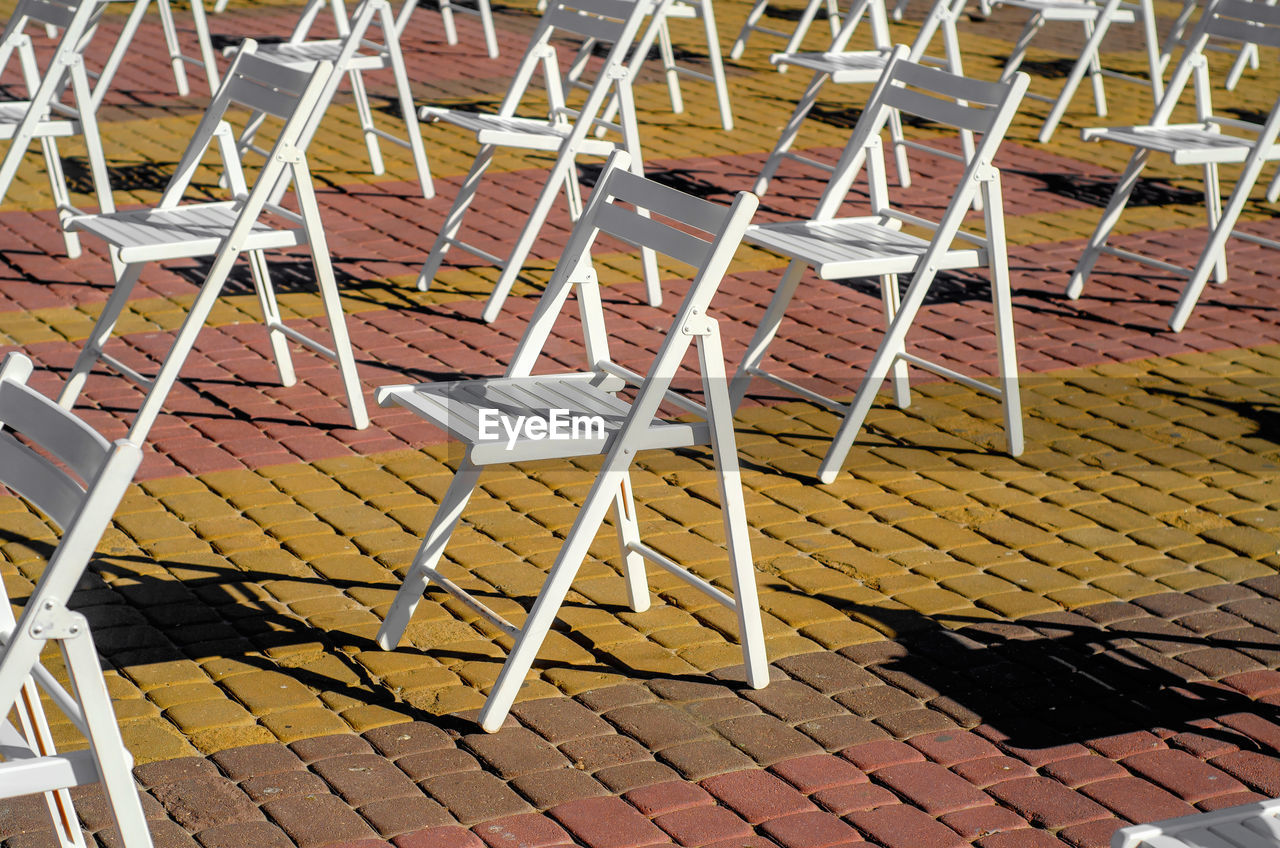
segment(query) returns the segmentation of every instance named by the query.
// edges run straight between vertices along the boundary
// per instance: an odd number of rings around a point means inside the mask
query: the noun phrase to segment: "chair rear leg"
[[[51,192],[57,212],[61,217],[70,206],[70,199],[58,149],[54,137],[41,137],[39,141],[45,164]],[[77,233],[64,228],[62,233],[67,256],[70,260],[81,256],[81,244]]]
[[[1203,165],[1204,191],[1206,214],[1208,229],[1211,234],[1217,229],[1222,218],[1222,202],[1218,168],[1215,162]],[[1226,282],[1228,274],[1224,240],[1214,253],[1214,266],[1213,281],[1218,285]]]
[[[71,409],[83,388],[88,375],[101,356],[105,346],[139,278],[144,263],[136,263],[125,266],[74,364],[57,402],[65,409]]]
[[[888,122],[895,163],[898,173],[900,186],[905,188],[911,186],[911,178],[901,114],[900,110],[891,108],[889,111]]]
[[[810,83],[801,96],[794,111],[782,131],[778,141],[766,160],[753,188],[753,192],[761,198],[767,190],[770,181],[785,158],[784,154],[792,147],[798,134],[799,129],[815,103],[822,87],[829,78],[827,74],[820,71],[815,73]]]
[[[378,646],[390,651],[400,642],[416,607],[429,585],[431,574],[435,569],[470,497],[476,488],[482,468],[464,458],[435,512],[430,526],[376,636]]]
[[[576,161],[572,155],[562,154],[553,168],[547,182],[540,193],[499,277],[482,313],[483,320],[491,324],[496,319],[506,298],[514,285],[549,213],[561,186],[569,179],[570,170],[576,168]]]
[[[1073,65],[1060,93],[1053,103],[1037,139],[1042,143],[1047,143],[1051,137],[1074,96],[1086,72],[1090,75],[1098,115],[1105,116],[1106,112],[1105,94],[1102,84],[1102,71],[1098,56],[1101,42],[1109,24],[1105,14],[1100,14],[1098,24],[1088,21],[1082,22],[1086,38],[1086,43],[1079,58]]]
[[[709,62],[711,66],[711,73],[714,83],[722,127],[726,131],[731,131],[734,127],[734,118],[730,101],[727,80],[724,70],[716,21],[714,15],[714,0],[702,0],[699,9],[702,16],[707,45]],[[838,18],[833,18],[832,21],[838,22]],[[833,5],[835,0],[828,0]]]
[[[97,653],[86,621],[78,634],[59,641],[77,699],[82,707],[90,744],[107,801],[120,832],[121,843],[129,848],[152,848],[152,840],[131,771],[131,758],[123,743],[102,674]]]
[[[28,745],[40,756],[56,756],[56,748],[40,699],[39,692],[32,678],[28,677],[21,687],[18,701],[13,706],[21,727],[21,732]],[[50,814],[59,848],[86,848],[70,792],[64,788],[45,792],[44,797]],[[5,610],[0,612],[0,623],[11,631],[15,624],[12,615],[8,615],[7,599],[0,590],[0,601],[6,604]]]
[[[894,399],[895,404],[902,409],[909,408],[911,401],[908,364],[895,356],[892,371]],[[880,277],[881,292],[886,322],[886,327],[890,326],[900,306],[899,278],[895,273]]]
[[[730,58],[736,60],[741,58],[745,50],[746,42],[754,28],[767,9],[769,0],[756,0],[730,51]]]
[[[730,384],[729,392],[732,408],[737,409],[744,399],[755,369],[760,368],[769,345],[776,336],[786,309],[794,295],[807,266],[798,260],[793,260],[789,265],[765,312],[757,329],[747,347],[742,360]]]
[[[477,0],[477,5],[480,15],[487,54],[491,58],[498,58],[499,50],[491,7],[490,0]]]
[[[351,69],[348,73],[358,114],[362,129],[372,172],[376,175],[381,175],[385,172],[385,168],[380,149],[378,138],[374,127],[372,111],[370,107],[367,94],[360,70]]]
[[[1066,289],[1067,296],[1073,300],[1078,299],[1086,282],[1103,250],[1109,235],[1118,222],[1150,155],[1149,151],[1139,148],[1133,154],[1117,185],[1114,193],[1084,249]]]
[[[1024,449],[1024,439],[1011,290],[1003,207],[1002,189],[998,180],[983,181],[984,206],[990,263],[990,276],[1002,405],[1004,414],[1007,449],[1011,456],[1020,456]]]
[[[190,92],[189,85],[180,46],[177,40],[176,28],[171,7],[168,0],[156,0],[164,37],[169,56],[177,91],[180,96],[187,96]]]
[[[1043,17],[1037,13],[1029,19],[1018,39],[1015,43],[1010,55],[1001,73],[999,81],[1003,83],[1009,83],[1024,60],[1031,42],[1036,34],[1044,25]]]
[[[456,238],[467,210],[473,201],[484,173],[493,158],[495,150],[494,145],[483,145],[478,153],[470,171],[461,185],[455,200],[427,257],[417,279],[417,288],[422,291],[428,291],[451,245],[451,240]]]
[[[247,256],[256,293],[263,313],[264,323],[268,330],[268,336],[282,385],[287,387],[295,385],[297,380],[288,346],[288,340],[282,329],[283,322],[270,278],[269,269],[262,251],[249,251]]]
[[[677,114],[683,113],[684,107],[678,72],[676,68],[674,52],[667,20],[664,18],[656,22],[659,51],[665,74],[672,111]]]
[[[458,39],[451,0],[439,0],[439,10],[441,15],[443,27],[445,32],[446,40],[449,45],[457,45]]]
[[[630,548],[630,545],[641,541],[629,472],[615,494],[614,509],[615,522],[628,594],[628,601],[635,612],[643,612],[650,608],[651,598],[647,583],[646,568],[644,557]]]
[[[785,53],[793,53],[798,51],[819,9],[826,0],[809,0],[790,39],[784,49]],[[777,67],[780,72],[786,72],[786,64],[780,63]]]
[[[409,148],[420,183],[420,188],[425,199],[430,199],[435,196],[434,185],[421,133],[420,124],[407,76],[407,71],[397,37],[389,34],[387,38],[388,49],[400,107],[405,124]],[[481,1],[487,9],[487,0]]]

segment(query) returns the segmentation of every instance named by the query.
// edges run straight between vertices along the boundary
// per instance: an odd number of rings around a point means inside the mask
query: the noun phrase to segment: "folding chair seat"
[[[409,149],[417,172],[423,197],[434,197],[434,189],[400,44],[400,36],[418,1],[405,0],[398,16],[393,16],[389,0],[362,0],[349,22],[341,9],[335,8],[334,15],[340,37],[332,39],[307,39],[316,18],[329,0],[310,0],[288,40],[284,43],[259,45],[256,52],[259,56],[307,73],[313,72],[320,62],[330,62],[335,69],[301,138],[303,147],[309,143],[328,109],[344,75],[349,77],[373,173],[379,176],[385,172],[378,139],[382,138]],[[398,102],[405,123],[406,137],[400,138],[376,127],[363,80],[363,71],[392,70]],[[266,151],[253,143],[262,122],[256,118],[249,122],[238,143],[242,154],[250,150],[266,155]],[[370,40],[370,27],[375,26],[383,33],[381,42]],[[271,200],[277,202],[284,190],[282,185]]]
[[[815,72],[763,167],[753,189],[758,196],[763,196],[771,179],[784,160],[790,160],[831,173],[832,165],[790,151],[800,129],[826,83],[874,85],[880,78],[892,53],[883,0],[858,0],[851,8],[839,33],[827,52],[786,53],[776,54],[770,59],[777,65],[792,64]],[[933,6],[912,44],[907,57],[909,61],[942,63],[952,74],[961,75],[963,70],[955,23],[965,4],[965,0],[934,0]],[[894,110],[889,116],[889,126],[899,178],[903,186],[910,186],[910,172],[906,153],[916,142],[904,138],[900,115]],[[869,16],[875,49],[866,51],[845,50],[860,20],[864,15]],[[926,60],[925,53],[940,28],[944,36],[945,60]],[[972,136],[966,131],[961,134],[965,158],[972,155]]]
[[[25,356],[10,352],[0,365],[0,484],[27,500],[63,531],[18,621],[0,580],[0,764],[0,798],[43,793],[51,815],[59,848],[83,848],[84,842],[68,788],[100,782],[125,848],[151,848],[152,842],[131,774],[132,759],[121,738],[87,619],[67,606],[142,459],[140,446],[124,439],[110,444],[87,424],[25,385],[33,367]],[[64,753],[57,752],[40,697],[42,691],[88,742],[88,749]],[[52,641],[59,648],[71,686],[63,688],[40,660],[41,651]]]
[[[581,197],[576,174],[577,156],[607,156],[620,146],[630,154],[630,168],[637,174],[644,173],[627,55],[651,6],[628,0],[556,0],[541,18],[497,115],[425,106],[419,115],[422,120],[443,121],[475,133],[480,148],[417,278],[419,290],[427,290],[450,249],[456,247],[500,267],[499,277],[481,315],[486,322],[495,321],[560,191],[564,191],[572,219],[581,214]],[[462,241],[458,236],[464,216],[474,200],[482,177],[499,149],[504,147],[557,154],[548,176],[507,259]],[[579,106],[569,107],[566,86],[551,39],[556,34],[590,40],[610,48]],[[544,119],[515,115],[530,92],[532,79],[540,67],[545,83]],[[656,262],[652,250],[640,251],[651,304],[660,302]],[[617,122],[606,121],[599,115],[611,95],[618,99]],[[603,125],[621,141],[591,137],[591,131]],[[660,0],[652,15],[659,20],[672,0]],[[583,67],[571,67],[567,76],[580,81],[586,79]],[[591,61],[590,52],[578,54],[574,64],[579,66]]]
[[[1254,803],[1230,807],[1147,824],[1132,825],[1117,830],[1111,840],[1111,848],[1266,848],[1280,844],[1280,799],[1270,799]]]
[[[747,42],[752,32],[759,32],[788,40],[782,52],[793,53],[798,51],[814,19],[819,11],[825,11],[833,38],[837,36],[841,28],[838,4],[838,0],[808,0],[791,34],[760,24],[761,19],[769,7],[769,0],[755,0],[746,20],[730,50],[730,58],[736,60],[744,55]]]
[[[885,378],[894,370],[895,401],[903,408],[910,403],[906,366],[914,364],[1003,400],[1007,444],[1011,455],[1021,454],[1023,442],[1000,177],[992,161],[1028,83],[1025,73],[1006,83],[977,81],[906,61],[906,48],[899,46],[859,120],[811,220],[750,226],[743,239],[791,259],[729,389],[736,406],[744,398],[752,377],[758,376],[840,413],[844,418],[818,472],[826,484],[835,478]],[[822,280],[879,277],[888,329],[851,404],[841,404],[765,370],[761,363],[806,270],[810,265]],[[999,378],[995,387],[906,351],[905,338],[940,271],[986,267],[990,272]],[[895,208],[890,204],[880,133],[894,108],[942,126],[966,129],[980,136],[954,195],[936,223]],[[858,217],[836,217],[860,168],[866,162],[872,214]],[[962,220],[980,192],[985,223],[984,237],[960,229]],[[898,275],[911,275],[905,293],[900,294]],[[921,229],[926,238],[902,229],[903,225]],[[948,196],[940,186],[934,197]]]
[[[679,81],[682,75],[713,84],[723,130],[733,130],[734,121],[720,47],[713,3],[709,0],[680,0],[666,5],[657,0],[649,0],[655,9],[665,5],[665,14],[652,16],[628,63],[634,83],[656,40],[658,45],[673,112],[679,114],[684,111],[684,100]],[[669,20],[690,20],[696,18],[702,21],[708,60],[712,71],[708,73],[677,64],[669,26]],[[613,120],[618,104],[615,97],[602,114],[605,121]],[[580,50],[584,52],[594,49],[594,41],[588,40]],[[580,70],[584,66],[575,62],[574,70]],[[601,127],[596,134],[604,134]]]
[[[378,633],[378,643],[387,650],[397,645],[430,582],[460,599],[515,641],[480,715],[481,726],[492,732],[501,725],[612,503],[630,604],[639,613],[650,606],[643,565],[646,560],[678,576],[736,612],[749,685],[758,688],[768,684],[768,673],[717,322],[708,307],[758,201],[742,192],[727,209],[649,181],[626,170],[626,151],[617,151],[611,159],[570,239],[503,378],[385,387],[378,394],[380,404],[405,406],[464,442],[464,456]],[[510,624],[439,571],[440,559],[485,465],[499,463],[603,456],[603,462],[522,628]],[[710,444],[724,517],[732,596],[641,541],[628,472],[638,451]],[[599,288],[590,258],[591,245],[601,232],[646,245],[696,269],[691,286],[648,370],[642,374],[612,361]],[[572,286],[577,294],[589,370],[574,373],[532,374]],[[697,345],[702,403],[671,388],[692,342]],[[515,438],[504,432],[522,415],[555,427],[556,415],[564,416],[567,439],[528,427]],[[647,209],[681,226],[644,218],[619,203]],[[617,395],[624,388],[635,391],[630,403]],[[659,406],[684,415],[671,419]]]
[[[1034,37],[1046,24],[1056,22],[1078,23],[1083,27],[1085,43],[1057,97],[1051,98],[1031,93],[1026,96],[1053,104],[1037,138],[1042,144],[1051,138],[1086,73],[1090,76],[1097,114],[1104,117],[1107,112],[1103,78],[1110,77],[1124,80],[1150,88],[1153,102],[1158,102],[1163,94],[1159,49],[1152,0],[1051,0],[996,0],[992,5],[1020,8],[1031,14],[1004,67],[1000,80],[1007,82],[1020,67]],[[1111,26],[1117,23],[1142,25],[1149,68],[1147,79],[1102,67],[1100,57],[1101,45]]]
[[[1186,324],[1211,274],[1217,284],[1227,281],[1226,241],[1231,237],[1280,249],[1280,242],[1233,229],[1266,163],[1280,160],[1280,97],[1274,103],[1262,125],[1214,115],[1205,48],[1210,37],[1280,48],[1280,7],[1253,0],[1213,0],[1201,19],[1149,125],[1084,130],[1085,139],[1113,141],[1135,148],[1112,196],[1073,273],[1067,288],[1068,297],[1077,299],[1101,254],[1121,257],[1188,278],[1168,326],[1179,332]],[[1174,165],[1201,165],[1209,235],[1205,248],[1194,268],[1189,269],[1107,244],[1108,237],[1118,222],[1143,171],[1153,153],[1167,154]],[[1171,116],[1193,76],[1198,122],[1188,124],[1170,123]],[[1224,207],[1221,200],[1218,166],[1243,163],[1243,169]],[[1272,182],[1266,199],[1275,204],[1280,190],[1280,182]]]
[[[246,254],[282,383],[288,387],[296,382],[287,342],[291,340],[337,361],[354,427],[367,427],[368,419],[301,138],[304,127],[316,106],[333,66],[323,61],[309,74],[255,56],[256,43],[245,41],[180,161],[156,208],[71,218],[68,226],[104,240],[123,268],[58,400],[66,408],[72,407],[95,363],[102,362],[149,389],[130,431],[132,441],[143,442],[240,255]],[[147,262],[210,256],[211,265],[170,350],[154,378],[147,378],[105,352],[104,347]],[[332,340],[332,349],[283,323],[262,251],[308,246]],[[246,185],[230,127],[222,118],[232,105],[279,118],[284,123],[252,190]],[[216,139],[234,200],[181,204],[181,200],[211,142]],[[274,187],[281,181],[293,180],[298,212],[287,209],[269,199]]]
[[[80,134],[84,139],[91,176],[100,209],[108,212],[115,210],[95,113],[95,107],[83,56],[96,30],[105,5],[94,0],[20,0],[0,39],[0,72],[16,57],[29,99],[0,101],[0,138],[10,142],[0,165],[0,201],[7,194],[33,140],[40,143],[53,199],[60,217],[80,213],[71,203],[56,139]],[[62,34],[47,66],[41,74],[30,35],[25,31],[30,24],[62,29]],[[73,258],[80,255],[79,239],[72,233],[63,233],[68,256]]]

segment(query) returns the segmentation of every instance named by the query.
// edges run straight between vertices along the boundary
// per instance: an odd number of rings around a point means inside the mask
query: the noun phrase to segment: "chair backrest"
[[[1261,0],[1210,0],[1198,23],[1154,113],[1151,124],[1164,125],[1168,123],[1188,83],[1194,80],[1198,119],[1207,120],[1214,116],[1205,50],[1210,37],[1244,46],[1251,43],[1272,48],[1280,47],[1280,7]]]
[[[896,218],[904,223],[921,225],[934,231],[933,247],[948,248],[984,179],[994,172],[992,162],[1026,90],[1030,78],[1020,73],[1006,83],[976,80],[907,61],[905,46],[897,47],[834,170],[833,176],[819,201],[813,220],[823,220],[835,217],[862,165],[867,164],[873,214]],[[938,126],[949,127],[978,136],[973,154],[964,161],[963,177],[941,216],[935,223],[891,208],[888,195],[888,183],[879,138],[893,108]],[[990,214],[1003,214],[997,209]]]
[[[54,550],[16,628],[7,634],[0,664],[0,703],[6,712],[36,661],[46,641],[28,625],[51,604],[62,609],[82,576],[103,533],[141,462],[141,447],[126,440],[109,443],[83,421],[25,384],[33,366],[22,354],[10,353],[0,366],[0,484],[28,500],[63,530],[61,541]],[[9,611],[8,600],[0,593],[6,619]]]
[[[516,114],[539,68],[543,73],[550,116],[554,121],[575,122],[579,125],[575,136],[584,136],[594,123],[614,87],[628,104],[630,79],[626,71],[626,60],[646,15],[663,13],[673,0],[661,0],[657,8],[651,10],[648,3],[631,0],[554,0],[542,16],[499,109],[499,116],[510,117]],[[555,48],[549,41],[556,35],[592,40],[609,48],[594,83],[590,85],[584,102],[576,109],[570,108]],[[590,52],[584,52],[575,60],[575,67],[569,74],[572,79],[581,79],[581,68],[576,64],[590,62]]]
[[[709,202],[631,173],[626,151],[613,152],[574,229],[507,370],[506,377],[529,377],[571,289],[575,284],[587,356],[592,371],[637,382],[640,375],[616,365],[610,355],[606,325],[597,282],[591,264],[590,250],[601,232],[637,247],[646,247],[695,269],[690,287],[677,310],[667,336],[657,352],[633,406],[641,411],[635,417],[647,425],[664,398],[671,399],[667,390],[691,341],[708,322],[708,307],[759,201],[754,195],[741,191],[729,207]],[[643,216],[636,210],[647,210],[651,217]]]
[[[159,208],[171,208],[180,202],[211,142],[217,138],[233,194],[246,196],[241,214],[242,233],[233,232],[228,238],[240,241],[269,202],[273,207],[291,179],[300,192],[304,181],[310,190],[310,177],[306,167],[304,131],[333,69],[332,63],[320,62],[312,71],[302,71],[256,56],[256,42],[250,39],[244,42],[194,133],[159,203]],[[228,110],[237,106],[248,110],[259,123],[268,115],[282,120],[283,124],[251,191],[246,187],[236,145],[228,130],[219,129]],[[279,192],[272,191],[278,182],[281,186]]]

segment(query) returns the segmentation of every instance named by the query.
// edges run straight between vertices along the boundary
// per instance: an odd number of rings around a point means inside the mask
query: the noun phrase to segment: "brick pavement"
[[[1280,795],[1280,453],[1275,436],[1280,334],[1272,261],[1254,245],[1231,245],[1232,281],[1209,291],[1183,334],[1163,329],[1177,291],[1172,280],[1106,261],[1078,303],[1060,293],[1124,154],[1079,141],[1074,128],[1095,124],[1083,94],[1050,146],[1033,142],[1043,107],[1030,103],[1002,153],[1029,449],[1017,461],[1003,454],[997,406],[964,388],[923,380],[910,409],[877,408],[836,483],[811,485],[835,418],[757,386],[737,426],[774,683],[760,692],[743,688],[725,611],[663,575],[652,575],[653,609],[628,613],[609,538],[600,537],[505,729],[486,736],[472,723],[507,641],[450,599],[429,594],[398,651],[379,651],[372,638],[456,458],[439,435],[401,411],[374,409],[369,431],[349,430],[329,363],[298,354],[299,386],[277,386],[246,278],[236,278],[154,429],[146,462],[76,600],[94,626],[157,846],[383,848],[542,846],[735,848],[1104,846],[1117,826]],[[511,351],[569,227],[561,209],[499,322],[476,321],[493,268],[450,264],[428,295],[410,285],[470,158],[471,141],[440,126],[425,129],[439,197],[417,198],[407,158],[390,150],[386,177],[369,175],[350,101],[337,102],[311,152],[365,384],[498,371]],[[64,259],[42,176],[33,168],[0,207],[0,340],[44,365],[39,386],[54,393],[107,294],[104,256]],[[729,70],[739,130],[719,133],[712,101],[690,84],[687,116],[670,115],[656,74],[638,86],[651,172],[722,200],[750,184],[805,78],[768,69],[766,36]],[[507,613],[532,600],[591,470],[533,467],[488,472],[449,557],[453,577]],[[200,111],[201,97],[176,98],[149,28],[103,109],[104,136],[121,200],[153,201]],[[878,301],[866,286],[811,282],[790,314],[793,328],[775,350],[819,389],[847,397],[877,343]],[[652,543],[714,581],[724,581],[709,457],[698,451],[644,458],[634,483]],[[524,3],[497,9],[502,59],[484,59],[474,20],[461,20],[462,45],[444,46],[435,11],[417,11],[404,42],[419,102],[494,102],[534,22]],[[983,279],[957,276],[941,288],[916,343],[954,365],[987,373],[992,340]],[[118,356],[143,364],[162,354],[203,269],[180,265],[147,271],[124,319]],[[1148,206],[1133,209],[1117,241],[1184,261],[1191,255],[1200,213],[1187,175],[1156,166]],[[738,356],[781,264],[775,256],[742,249],[718,298],[730,362]],[[53,532],[19,500],[0,498],[0,571],[15,602],[28,596]],[[121,435],[141,395],[105,373],[88,381],[84,413],[108,435]],[[961,26],[968,69],[990,77],[1020,21],[1007,13]],[[801,140],[816,155],[834,156],[861,101],[833,87]],[[613,316],[639,319],[638,264],[620,245],[597,255]],[[39,799],[0,801],[0,839],[6,848],[51,844]],[[785,168],[764,203],[762,218],[805,214],[821,187],[811,174]],[[283,3],[234,4],[213,31],[286,32],[293,13]],[[303,260],[275,266],[286,314],[302,325],[320,317]],[[1051,92],[1077,33],[1050,32],[1033,56],[1034,90]],[[497,197],[536,191],[539,161],[510,155],[495,167]],[[117,844],[98,792],[77,791],[83,828],[104,846]],[[1264,69],[1222,101],[1242,113],[1265,107],[1275,92]],[[930,184],[955,172],[917,159],[908,204],[936,205]],[[496,244],[514,234],[507,205],[492,200],[476,206]],[[1147,106],[1122,85],[1110,88],[1114,123],[1140,121]],[[640,361],[656,340],[644,331],[618,341],[620,359]],[[1119,29],[1107,61],[1137,67],[1137,43]],[[1273,207],[1249,206],[1244,226],[1277,236]],[[581,353],[568,320],[553,355],[575,366]],[[726,44],[748,4],[718,5]],[[1178,4],[1156,4],[1167,23]]]

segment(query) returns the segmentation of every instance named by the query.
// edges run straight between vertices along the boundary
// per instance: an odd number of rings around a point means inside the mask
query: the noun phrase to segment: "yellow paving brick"
[[[320,706],[279,710],[261,718],[261,724],[281,742],[287,743],[303,739],[342,733],[351,733],[351,729],[341,717]]]

